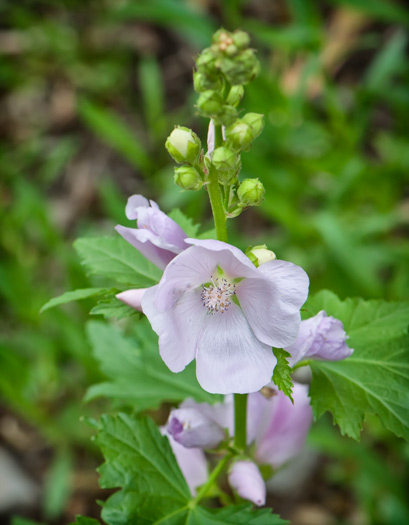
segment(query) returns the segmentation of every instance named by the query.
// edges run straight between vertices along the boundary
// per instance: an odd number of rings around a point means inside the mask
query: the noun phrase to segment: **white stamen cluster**
[[[208,313],[213,315],[217,312],[224,313],[231,304],[230,297],[236,294],[235,288],[235,284],[231,283],[226,278],[219,278],[213,279],[213,276],[211,279],[211,283],[208,287],[203,285],[203,289],[201,295],[203,306],[208,308]]]

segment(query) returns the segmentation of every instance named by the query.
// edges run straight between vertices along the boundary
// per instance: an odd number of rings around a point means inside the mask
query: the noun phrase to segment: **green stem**
[[[231,460],[235,453],[231,452],[224,456],[222,460],[218,463],[211,473],[205,485],[204,484],[192,502],[193,506],[197,504],[207,493],[218,477],[224,469],[229,461]]]
[[[294,371],[299,368],[304,366],[308,366],[311,362],[313,360],[308,359],[306,360],[301,361],[293,366],[292,371]]]
[[[207,185],[212,211],[218,240],[226,242],[228,238],[227,233],[226,218],[224,208],[223,209],[222,197],[218,180],[217,170],[211,165],[209,172]],[[215,123],[214,126],[215,130],[214,134],[215,138],[215,149],[223,144],[223,139],[221,126]]]
[[[241,451],[244,451],[246,447],[247,435],[247,394],[234,394],[234,407],[235,429],[235,433],[234,444],[235,448]]]

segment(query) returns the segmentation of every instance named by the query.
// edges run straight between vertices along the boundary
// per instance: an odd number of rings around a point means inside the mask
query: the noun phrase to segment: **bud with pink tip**
[[[255,505],[260,506],[264,505],[266,498],[266,486],[259,470],[255,463],[249,460],[239,460],[234,462],[228,475],[229,485],[235,490],[236,490],[239,496],[254,503]]]

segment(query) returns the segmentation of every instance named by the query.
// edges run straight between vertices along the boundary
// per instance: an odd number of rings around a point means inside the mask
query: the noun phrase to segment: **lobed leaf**
[[[274,369],[273,376],[272,378],[275,385],[293,402],[292,393],[293,383],[291,377],[292,369],[288,363],[287,357],[291,357],[290,353],[289,353],[283,349],[273,349],[273,353],[277,359],[277,363]]]
[[[313,377],[310,392],[314,414],[317,419],[326,411],[331,411],[335,423],[339,425],[342,433],[358,439],[366,413],[375,414],[384,426],[399,437],[409,438],[409,336],[408,332],[409,318],[409,302],[390,303],[378,300],[365,301],[361,299],[348,299],[342,302],[333,292],[323,291],[307,302],[306,309],[313,315],[322,310],[342,321],[349,337],[348,344],[355,352],[346,360],[335,362],[315,361],[311,363]]]

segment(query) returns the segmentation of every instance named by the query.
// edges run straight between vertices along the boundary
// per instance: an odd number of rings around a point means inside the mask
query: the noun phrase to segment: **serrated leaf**
[[[188,217],[179,209],[174,209],[167,215],[172,219],[184,230],[188,237],[192,238],[196,238],[200,225],[198,224],[194,224],[192,219]]]
[[[137,327],[138,339],[127,338],[115,327],[100,322],[92,321],[87,324],[87,331],[94,355],[100,365],[101,370],[107,377],[109,381],[92,386],[88,389],[85,400],[90,400],[103,396],[108,397],[120,403],[129,405],[135,410],[140,411],[150,408],[156,408],[164,401],[180,402],[187,397],[191,397],[199,402],[214,403],[221,400],[222,396],[210,394],[202,389],[196,379],[194,362],[177,375],[168,369],[160,357],[156,337],[146,320],[142,319],[138,323]]]
[[[273,376],[273,381],[276,386],[293,402],[292,393],[293,383],[291,378],[291,374],[292,370],[288,363],[287,358],[292,356],[288,352],[283,349],[278,349],[274,348],[273,351],[274,354],[277,359],[277,363],[274,369]]]
[[[282,520],[269,509],[253,509],[251,504],[246,504],[219,509],[210,509],[195,505],[185,480],[178,466],[168,441],[149,418],[138,419],[125,413],[115,416],[102,416],[100,428],[96,441],[100,447],[106,462],[98,469],[101,475],[100,484],[102,488],[122,488],[106,501],[103,507],[102,518],[111,525],[139,525],[158,524],[177,525],[181,523],[188,525],[216,525],[231,524],[268,525],[286,525],[288,522]]]
[[[138,419],[122,413],[115,416],[101,416],[100,430],[95,440],[101,449],[106,462],[98,469],[101,476],[100,481],[101,488],[118,488],[122,489],[111,496],[104,505],[101,518],[111,525],[151,524],[163,517],[171,514],[181,508],[185,507],[191,498],[191,494],[174,456],[167,438],[161,435],[154,423],[148,418]]]
[[[98,275],[113,279],[121,283],[125,283],[136,288],[149,287],[155,284],[161,279],[162,271],[149,261],[139,252],[132,246],[119,236],[117,237],[101,237],[80,238],[75,241],[74,246],[79,255],[90,274]]]
[[[87,288],[85,289],[79,289],[72,291],[68,291],[57,297],[51,299],[40,309],[40,313],[59,305],[64,304],[71,302],[88,298],[97,295],[101,295],[106,294],[109,290],[105,288]]]
[[[327,411],[331,411],[335,423],[339,425],[342,433],[358,439],[366,412],[377,415],[383,425],[399,437],[409,438],[409,337],[408,333],[409,317],[409,302],[391,303],[378,300],[365,301],[361,299],[349,299],[342,301],[334,294],[324,290],[308,301],[306,308],[312,316],[322,309],[342,321],[349,337],[348,344],[355,351],[347,360],[335,362],[315,361],[311,363],[313,377],[310,392],[314,413],[317,418]]]
[[[114,296],[109,296],[104,299],[100,301],[91,309],[90,314],[93,315],[102,315],[106,319],[111,318],[122,319],[132,317],[137,317],[141,314],[135,310],[118,299]]]

